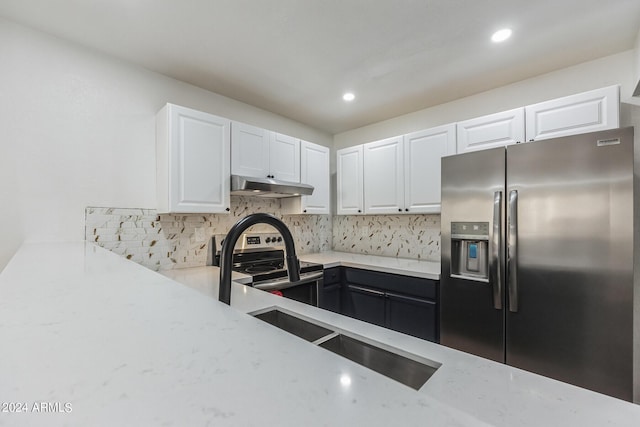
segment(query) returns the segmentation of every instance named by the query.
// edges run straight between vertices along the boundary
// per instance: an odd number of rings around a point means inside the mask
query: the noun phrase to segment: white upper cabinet
[[[404,136],[404,208],[407,213],[439,213],[441,206],[441,157],[456,154],[456,127],[454,123],[430,129],[409,134]]]
[[[456,127],[454,123],[426,130],[344,149],[337,152],[337,213],[342,215],[361,214],[440,213],[441,158],[456,153]]]
[[[363,145],[356,146],[343,149],[337,151],[337,214],[342,215],[364,214],[363,193]]]
[[[619,86],[616,85],[531,105],[526,107],[526,137],[528,141],[545,139],[616,128],[619,128]]]
[[[269,163],[269,140],[270,132],[264,129],[233,121],[231,133],[231,173],[235,175],[247,176],[265,178],[270,174]]]
[[[457,123],[457,153],[461,153],[505,146],[516,143],[525,141],[524,122],[524,107],[502,112],[468,120]]]
[[[292,137],[274,132],[270,132],[270,178],[292,182],[300,182],[300,140]]]
[[[292,137],[242,123],[232,122],[231,149],[231,174],[261,178],[273,178],[293,182],[300,182],[300,140]]]
[[[364,175],[364,213],[369,214],[383,214],[404,212],[404,174],[403,137],[399,136],[369,143],[363,145]]]
[[[156,116],[156,152],[157,204],[159,213],[225,213],[229,211],[230,175],[229,171],[230,159],[230,121],[226,119],[202,112],[171,104],[167,104]]]
[[[330,214],[330,148],[305,141],[301,141],[301,165],[300,170],[301,182],[314,186],[313,195],[287,198],[281,199],[281,205],[284,213],[289,214]]]

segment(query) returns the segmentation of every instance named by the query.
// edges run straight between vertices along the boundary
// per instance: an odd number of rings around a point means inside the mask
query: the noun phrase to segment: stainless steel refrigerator
[[[446,157],[442,161],[442,199],[441,234],[442,241],[441,308],[441,344],[629,401],[633,398],[633,127],[527,143]]]

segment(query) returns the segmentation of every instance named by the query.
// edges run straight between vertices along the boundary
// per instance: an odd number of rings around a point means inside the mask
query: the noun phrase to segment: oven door
[[[274,291],[282,292],[282,296],[317,307],[318,303],[319,292],[322,288],[323,282],[323,271],[310,273],[300,274],[300,281],[292,282],[286,277],[253,283],[254,288],[269,292]]]

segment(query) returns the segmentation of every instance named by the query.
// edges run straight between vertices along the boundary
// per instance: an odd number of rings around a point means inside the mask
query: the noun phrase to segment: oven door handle
[[[305,275],[301,275],[299,281],[291,282],[287,277],[280,279],[272,280],[258,283],[251,285],[256,289],[268,291],[271,290],[278,290],[285,289],[302,285],[312,282],[317,281],[323,278],[323,272]]]

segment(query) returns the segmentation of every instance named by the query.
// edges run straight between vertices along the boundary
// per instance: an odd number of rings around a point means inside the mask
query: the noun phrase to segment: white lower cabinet
[[[525,141],[524,119],[525,111],[523,107],[511,110],[480,117],[460,122],[457,123],[457,153],[461,153],[505,146]]]
[[[225,213],[230,211],[230,120],[187,108],[168,103],[156,116],[156,157],[157,207],[159,213]]]
[[[363,145],[356,146],[338,150],[336,154],[337,182],[337,192],[336,196],[337,202],[337,206],[336,210],[338,215],[355,215],[364,213],[363,186]]]
[[[546,139],[617,128],[619,127],[619,86],[616,85],[527,106],[525,110],[526,120],[526,139],[530,141]]]
[[[300,182],[311,185],[315,188],[312,195],[288,198],[283,198],[281,202],[283,213],[288,214],[330,214],[330,148],[305,141],[301,141],[300,148]]]
[[[403,137],[399,136],[369,143],[363,145],[364,177],[364,214],[386,214],[404,212],[404,176]]]
[[[409,134],[404,136],[404,210],[408,213],[439,213],[441,209],[441,158],[456,153],[456,127],[454,123],[430,129]]]

